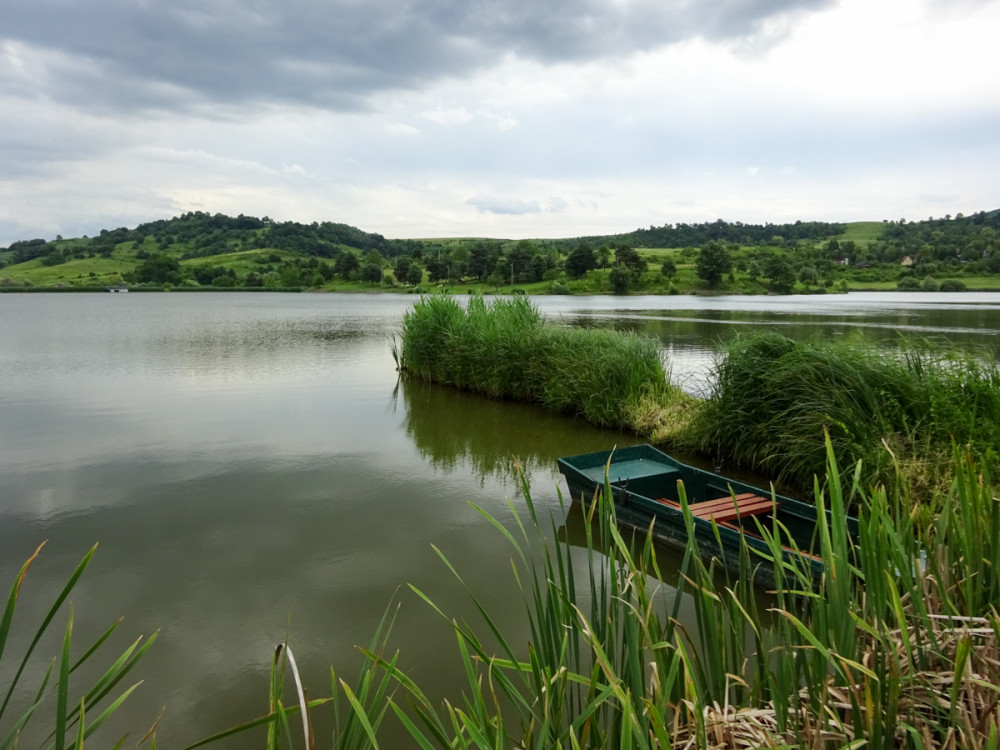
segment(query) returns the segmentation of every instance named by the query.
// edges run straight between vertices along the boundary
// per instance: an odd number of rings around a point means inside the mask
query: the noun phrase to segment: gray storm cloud
[[[365,109],[367,98],[383,90],[417,88],[443,76],[460,76],[498,64],[507,55],[544,62],[578,61],[653,49],[692,37],[720,40],[753,37],[768,20],[796,11],[818,11],[832,3],[828,0],[732,0],[694,3],[687,0],[562,0],[540,3],[535,0],[414,0],[407,2],[324,0],[206,0],[95,0],[70,4],[57,0],[11,1],[0,7],[0,41],[43,65],[46,73],[35,82],[48,96],[80,106],[178,109],[206,102],[218,104],[293,102],[337,110]],[[19,79],[9,73],[0,79],[5,88]]]

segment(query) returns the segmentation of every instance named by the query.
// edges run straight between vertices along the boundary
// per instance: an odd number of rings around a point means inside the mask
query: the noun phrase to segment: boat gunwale
[[[770,558],[771,548],[759,534],[757,524],[763,529],[775,530],[775,524],[790,518],[815,526],[820,522],[818,508],[814,505],[779,494],[773,488],[769,491],[680,462],[651,445],[644,444],[558,458],[558,464],[575,502],[592,497],[607,484],[611,487],[617,514],[627,507],[629,519],[620,519],[626,526],[647,531],[652,523],[654,536],[673,546],[685,545],[688,534],[684,511],[627,488],[628,478],[611,480],[607,471],[603,481],[598,482],[582,470],[613,465],[620,456],[623,462],[647,457],[690,478],[699,475],[705,480],[728,488],[732,495],[750,491],[779,503],[776,512],[751,516],[755,520],[749,524],[718,523],[710,519],[693,516],[695,538],[700,547],[710,548],[712,556],[721,552],[725,564],[730,565],[729,557],[738,550],[742,539],[753,550],[767,553],[767,563],[772,567],[780,562]],[[799,552],[783,545],[782,560],[807,559],[817,577],[822,573],[823,566],[810,549],[796,542]],[[849,525],[856,530],[857,519],[848,517]],[[665,522],[658,530],[656,521],[661,519]],[[677,481],[684,482],[685,476],[680,476]],[[682,535],[668,533],[680,530]],[[830,520],[830,512],[827,508],[826,517]]]

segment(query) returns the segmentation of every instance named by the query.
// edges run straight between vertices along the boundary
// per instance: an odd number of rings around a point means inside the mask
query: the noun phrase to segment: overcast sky
[[[0,247],[20,238],[86,235],[196,210],[301,221],[340,221],[392,237],[487,236],[516,238],[611,233],[674,222],[916,219],[1000,208],[1000,0],[0,0]]]

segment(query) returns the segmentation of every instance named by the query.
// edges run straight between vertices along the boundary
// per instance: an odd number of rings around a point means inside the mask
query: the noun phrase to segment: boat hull
[[[713,559],[734,572],[742,571],[741,557],[744,546],[748,548],[755,581],[764,587],[775,584],[774,562],[770,548],[763,538],[762,530],[774,533],[781,529],[783,563],[810,570],[815,581],[823,575],[823,563],[810,552],[817,544],[816,533],[818,518],[816,506],[682,463],[648,444],[561,458],[557,462],[573,500],[590,504],[606,484],[614,502],[616,519],[619,524],[650,533],[655,540],[677,548],[686,548],[690,536],[681,503],[683,499],[692,510],[691,526],[699,554],[706,559]],[[741,496],[754,504],[753,512],[737,518]],[[720,509],[722,514],[699,518],[695,513],[706,506]],[[857,534],[856,519],[848,519],[850,533]]]

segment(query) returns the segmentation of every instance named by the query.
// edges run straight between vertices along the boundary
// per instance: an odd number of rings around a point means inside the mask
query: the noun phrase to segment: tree
[[[584,277],[588,271],[596,268],[596,259],[593,251],[589,246],[581,245],[572,251],[568,256],[565,262],[565,268],[568,275],[574,279],[579,279]]]
[[[378,251],[373,249],[364,254],[362,260],[363,264],[373,263],[381,268],[385,261],[384,257]]]
[[[361,265],[357,255],[353,252],[349,250],[343,250],[338,256],[334,263],[334,272],[344,280],[348,280],[351,276],[351,274],[359,270]]]
[[[635,249],[629,246],[622,246],[617,249],[615,254],[616,264],[622,264],[632,273],[636,281],[640,278],[642,274],[646,272],[648,264],[638,253]]]
[[[512,276],[518,280],[524,280],[529,265],[536,252],[534,244],[527,240],[521,240],[507,251],[506,259],[506,263],[512,267]]]
[[[733,263],[731,251],[722,243],[712,241],[703,246],[695,262],[695,268],[697,276],[707,282],[710,288],[717,287],[723,276],[731,271]]]
[[[291,263],[287,263],[279,270],[279,276],[282,287],[297,287],[303,284],[299,267]]]
[[[423,280],[423,269],[418,263],[411,263],[406,276],[406,282],[412,285],[419,285]]]
[[[799,271],[798,280],[805,285],[808,286],[817,284],[819,279],[819,275],[814,267],[810,266],[803,266]]]
[[[528,280],[532,282],[537,282],[542,280],[544,275],[547,270],[547,262],[545,257],[540,253],[536,253],[530,260],[528,265],[527,274]]]
[[[394,272],[395,278],[400,282],[405,283],[412,263],[412,257],[405,255],[397,257]]]
[[[617,264],[609,273],[609,280],[615,294],[626,294],[633,282],[633,273],[626,267],[622,264]]]
[[[667,278],[671,278],[675,276],[677,272],[677,268],[676,264],[672,258],[664,258],[661,262],[661,274]]]
[[[180,265],[178,259],[165,255],[155,254],[135,269],[136,282],[164,283],[178,284],[181,282]]]
[[[481,280],[486,279],[494,267],[496,258],[499,252],[493,243],[487,243],[484,241],[478,241],[471,249],[467,263],[467,272]]]
[[[380,282],[382,278],[382,273],[381,268],[378,264],[369,262],[364,265],[361,269],[361,276],[362,280],[372,283],[374,285]]]
[[[438,282],[446,280],[450,278],[450,257],[446,254],[443,256],[439,255],[428,257],[425,264],[430,282]]]
[[[787,294],[791,292],[794,287],[795,277],[793,269],[789,260],[783,255],[779,255],[775,254],[768,257],[764,266],[764,277],[770,280],[773,290],[780,294]]]

